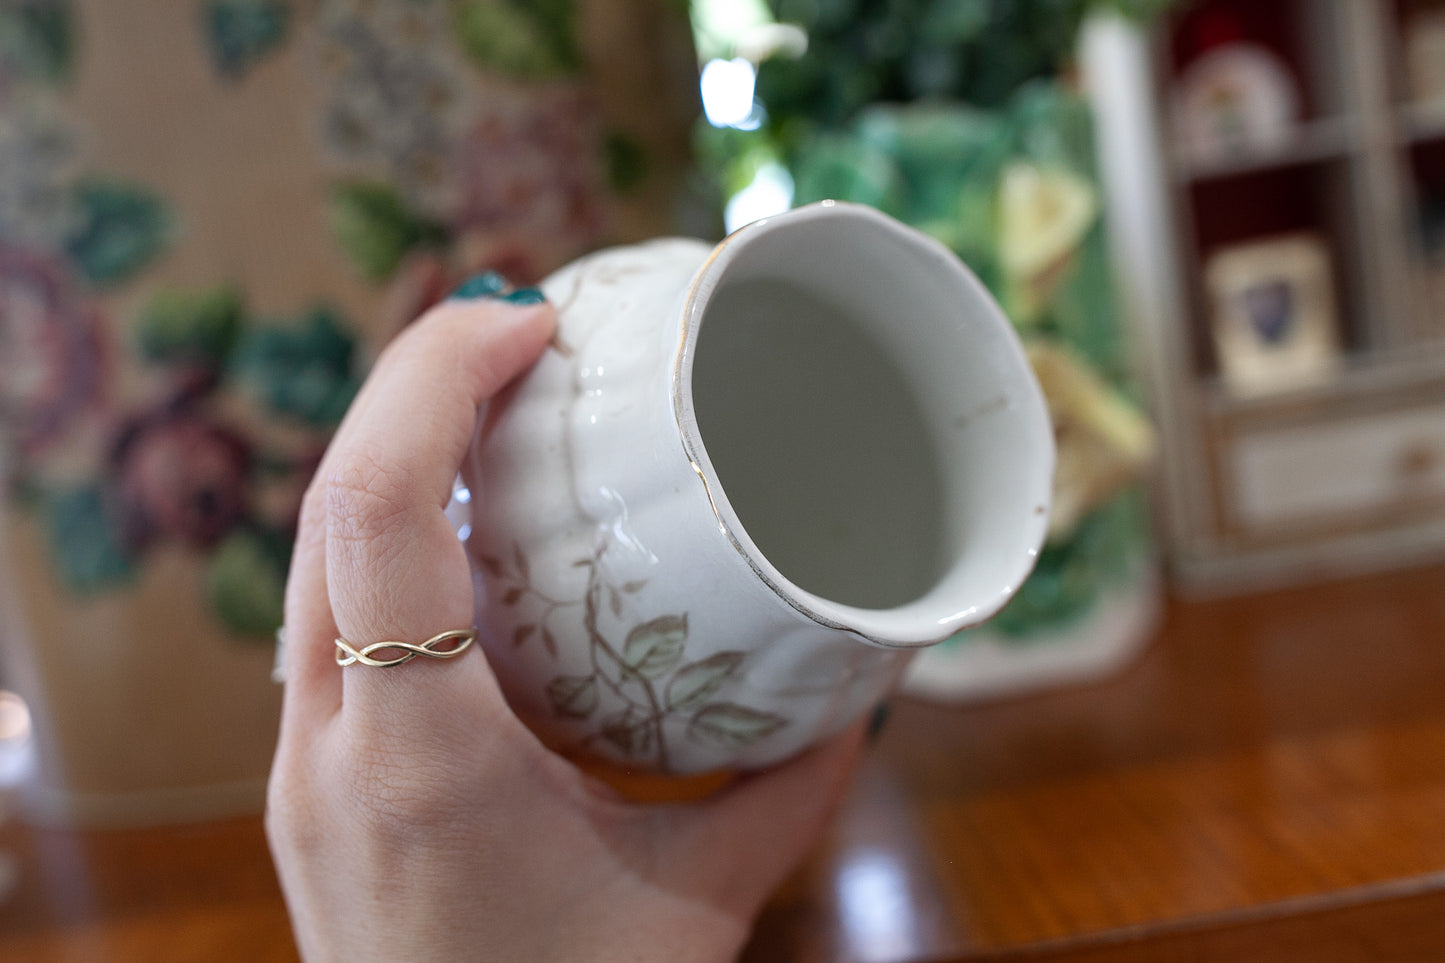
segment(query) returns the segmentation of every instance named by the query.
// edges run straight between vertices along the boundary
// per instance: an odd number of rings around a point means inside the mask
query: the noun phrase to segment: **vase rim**
[[[683,297],[678,342],[671,372],[673,411],[685,456],[701,482],[722,534],[765,587],[799,614],[822,626],[847,632],[879,647],[911,649],[936,644],[995,615],[1032,571],[1046,532],[1054,458],[1053,436],[1042,394],[1013,330],[985,288],[952,251],[932,237],[862,204],[825,200],[745,224],[717,244],[694,275]],[[803,589],[778,570],[753,541],[730,502],[708,453],[699,427],[692,394],[692,371],[702,319],[728,268],[741,252],[775,231],[788,231],[820,221],[836,221],[842,230],[849,222],[883,234],[933,262],[992,316],[987,321],[1006,330],[1004,351],[1011,366],[1026,373],[1020,392],[1038,415],[1026,420],[1023,443],[1037,447],[1039,469],[1029,491],[1030,502],[1039,504],[1026,523],[1028,531],[1008,558],[1000,559],[998,584],[972,598],[929,603],[922,599],[885,609],[863,608],[836,602]]]

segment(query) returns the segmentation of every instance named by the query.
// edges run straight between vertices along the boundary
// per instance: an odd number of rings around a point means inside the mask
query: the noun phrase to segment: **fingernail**
[[[869,743],[876,742],[885,728],[891,714],[891,702],[882,702],[877,705],[869,721],[866,732],[866,738]]]
[[[470,277],[454,290],[449,297],[455,299],[495,298],[500,296],[502,291],[508,286],[507,280],[499,273],[495,271],[487,271]]]
[[[535,287],[529,287],[516,290],[501,297],[501,300],[518,305],[532,305],[544,302],[546,298],[542,291]]]

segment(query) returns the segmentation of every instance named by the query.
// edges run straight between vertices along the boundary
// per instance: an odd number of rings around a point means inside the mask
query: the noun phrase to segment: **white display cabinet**
[[[1121,281],[1161,442],[1158,491],[1162,541],[1176,582],[1187,590],[1230,591],[1408,563],[1445,555],[1445,13],[1425,0],[1207,0],[1186,5],[1149,31],[1103,16],[1085,32],[1084,74],[1098,112],[1100,152]],[[1306,345],[1310,332],[1327,334],[1328,351]],[[1239,325],[1258,343],[1240,343]]]

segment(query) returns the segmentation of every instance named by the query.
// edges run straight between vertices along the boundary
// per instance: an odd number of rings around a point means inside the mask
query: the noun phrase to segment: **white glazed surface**
[[[735,239],[713,249],[698,241],[671,239],[597,253],[560,270],[541,286],[561,318],[556,343],[515,390],[497,402],[498,412],[475,446],[463,473],[470,491],[468,549],[477,573],[477,621],[491,662],[515,711],[551,745],[636,767],[679,773],[759,767],[778,762],[837,731],[888,694],[906,666],[910,647],[937,641],[960,626],[876,611],[866,628],[899,629],[891,640],[840,627],[846,606],[823,614],[751,547],[700,451],[680,437],[694,428],[686,400],[679,402],[691,321],[694,331],[708,292],[709,268]],[[978,410],[943,413],[944,422],[968,415],[968,430],[1007,434],[1020,406],[1045,424],[1042,448],[1023,460],[1028,479],[1018,497],[1045,506],[1052,456],[1042,404],[1018,354],[993,378],[1023,385],[981,384]],[[963,603],[959,612],[989,615],[1026,573],[1046,522],[1031,509],[1020,515],[1020,558],[994,559],[1008,574],[978,600]],[[1018,441],[1040,448],[1036,432]]]

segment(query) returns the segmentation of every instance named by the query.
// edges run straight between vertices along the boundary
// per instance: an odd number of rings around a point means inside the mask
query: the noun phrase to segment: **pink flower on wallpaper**
[[[508,273],[504,260],[512,260],[512,274],[545,272],[596,244],[605,227],[604,180],[598,107],[580,86],[560,85],[511,97],[496,95],[478,107],[470,126],[459,139],[455,164],[459,202],[451,221],[460,238],[487,236],[493,249],[484,255],[487,266]],[[459,252],[461,260],[476,261],[480,258]],[[517,281],[535,280],[534,276],[516,276]]]
[[[184,413],[162,413],[134,422],[123,432],[113,454],[113,466],[119,485],[125,543],[133,550],[142,548],[157,537],[174,539],[200,547],[213,546],[247,514],[248,502],[246,483],[252,459],[251,446],[239,434],[200,415]]]
[[[0,245],[0,434],[7,435],[20,455],[31,454],[62,434],[73,420],[97,402],[101,393],[105,357],[99,321],[93,307],[69,283],[65,271],[52,260],[21,249]]]

